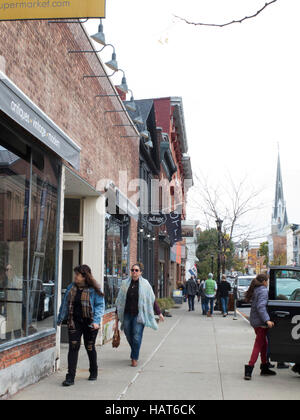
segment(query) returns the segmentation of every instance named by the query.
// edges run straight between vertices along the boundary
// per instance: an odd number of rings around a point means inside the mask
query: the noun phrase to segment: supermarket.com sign
[[[106,0],[58,0],[36,1],[20,1],[0,0],[0,20],[20,20],[43,19],[53,19],[76,18],[105,18],[105,12]]]

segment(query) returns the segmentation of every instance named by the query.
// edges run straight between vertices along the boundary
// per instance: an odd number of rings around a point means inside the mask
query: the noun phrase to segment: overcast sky
[[[298,197],[300,186],[300,127],[299,123],[300,99],[300,68],[299,51],[300,29],[299,21],[300,11],[300,0],[279,0],[254,19],[222,29],[190,26],[175,19],[172,15],[179,15],[195,21],[221,23],[234,19],[239,19],[255,12],[263,6],[264,0],[107,0],[107,16],[103,23],[106,41],[115,45],[120,68],[125,70],[129,86],[133,91],[136,99],[170,96],[182,96],[183,100],[190,155],[194,172],[202,173],[214,184],[221,183],[229,172],[237,182],[247,174],[249,185],[265,190],[261,198],[266,207],[254,216],[257,224],[253,227],[268,231],[270,223],[275,190],[276,163],[279,143],[285,196],[290,223],[300,223],[300,203]],[[94,20],[87,25],[91,34],[97,31],[98,22]],[[108,47],[101,55],[104,60],[111,57],[111,51]],[[201,220],[201,216],[190,210],[190,216]]]

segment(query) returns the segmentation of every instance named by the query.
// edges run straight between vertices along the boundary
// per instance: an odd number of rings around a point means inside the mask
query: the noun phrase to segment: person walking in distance
[[[214,302],[216,294],[218,287],[216,282],[213,278],[213,274],[211,272],[208,276],[208,278],[205,282],[204,286],[205,300],[205,311],[208,317],[210,317],[213,315],[214,307]]]
[[[250,324],[254,329],[256,337],[251,357],[248,365],[245,365],[245,373],[244,380],[251,380],[253,370],[260,353],[261,356],[261,375],[266,376],[273,376],[277,373],[269,369],[268,360],[267,361],[268,342],[267,337],[268,329],[274,327],[274,323],[270,319],[267,309],[268,297],[268,277],[264,274],[259,274],[252,282],[246,294],[246,302],[252,302],[250,317]]]
[[[76,373],[79,352],[81,344],[81,338],[83,334],[85,347],[88,355],[90,366],[90,372],[89,381],[96,381],[98,376],[97,355],[95,347],[96,340],[105,308],[104,295],[92,274],[90,267],[86,265],[80,265],[74,269],[75,275],[74,282],[67,288],[59,313],[57,323],[59,327],[64,321],[67,321],[69,337],[68,372],[66,379],[62,385],[66,387],[74,384]]]
[[[186,286],[186,294],[188,299],[189,311],[194,311],[195,309],[194,304],[195,306],[195,298],[198,292],[198,287],[196,282],[194,278],[194,276],[193,276],[187,281]]]
[[[143,336],[144,328],[147,327],[157,330],[158,326],[155,317],[155,313],[159,316],[161,321],[165,320],[156,301],[152,287],[148,281],[141,276],[144,268],[142,263],[135,263],[131,269],[131,277],[123,281],[116,302],[116,322],[115,329],[117,329],[119,325],[119,320],[121,323],[121,329],[123,329],[128,342],[131,348],[131,366],[137,368]]]
[[[218,290],[221,302],[222,307],[223,317],[226,317],[228,314],[228,309],[229,293],[231,290],[231,286],[229,282],[227,281],[226,277],[223,273],[221,282],[219,286],[219,290]]]
[[[205,284],[205,280],[200,281],[200,283],[198,287],[198,299],[201,299],[202,315],[207,315],[206,310],[206,298],[204,288]]]

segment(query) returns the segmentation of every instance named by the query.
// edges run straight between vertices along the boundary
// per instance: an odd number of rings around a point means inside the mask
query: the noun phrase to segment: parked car
[[[275,266],[270,268],[270,277],[269,294],[268,311],[271,319],[275,324],[274,328],[269,330],[269,347],[271,360],[277,362],[288,362],[300,364],[300,267],[289,267]]]
[[[247,275],[249,276],[241,276],[237,277],[237,306],[241,308],[242,304],[246,303],[245,300],[246,293],[252,281],[255,277],[256,276],[251,276]]]
[[[55,285],[52,281],[48,283],[43,283],[43,288],[45,293],[44,302],[44,318],[54,315],[55,299]]]

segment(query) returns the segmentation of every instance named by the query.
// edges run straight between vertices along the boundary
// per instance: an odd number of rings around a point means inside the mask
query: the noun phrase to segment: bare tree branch
[[[265,3],[265,5],[255,13],[253,15],[247,16],[239,20],[232,20],[231,22],[223,23],[225,24],[201,23],[193,22],[181,17],[175,15],[175,17],[181,20],[190,25],[199,26],[219,27],[221,28],[237,23],[241,23],[245,21],[256,17],[261,13],[269,6],[274,3],[278,1],[279,0],[272,0],[270,1]]]

